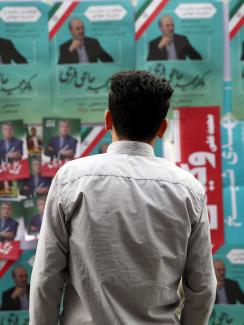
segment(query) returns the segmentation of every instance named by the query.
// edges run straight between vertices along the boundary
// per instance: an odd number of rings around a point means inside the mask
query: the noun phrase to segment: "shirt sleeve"
[[[60,305],[65,279],[67,262],[68,248],[68,226],[65,220],[65,215],[61,199],[61,191],[57,174],[52,183],[46,202],[41,230],[31,279],[30,296],[30,325],[57,325],[58,321]]]
[[[207,209],[206,203],[204,198],[202,211],[199,219],[196,225],[192,227],[192,232],[189,239],[185,270],[183,276],[183,288],[185,297],[184,306],[182,313],[181,320],[181,325],[190,325],[194,324],[203,325],[207,325],[214,304],[216,293],[216,287],[217,283],[213,265],[211,250],[210,231]]]

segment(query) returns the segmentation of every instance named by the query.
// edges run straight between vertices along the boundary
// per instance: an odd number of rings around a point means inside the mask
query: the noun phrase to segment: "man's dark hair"
[[[169,101],[173,93],[173,89],[165,79],[161,79],[145,71],[126,71],[117,73],[112,76],[109,97],[109,109],[111,113],[114,127],[119,136],[121,136],[133,141],[150,141],[155,137],[161,123],[166,117],[169,107]]]

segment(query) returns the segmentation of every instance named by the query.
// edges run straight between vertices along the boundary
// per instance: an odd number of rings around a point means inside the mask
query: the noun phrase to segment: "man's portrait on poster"
[[[59,135],[52,137],[49,142],[45,150],[45,155],[50,157],[51,161],[54,159],[61,160],[70,160],[74,158],[76,151],[77,144],[77,140],[73,137],[70,134],[70,121],[66,119],[59,121],[58,128]]]
[[[175,34],[175,26],[174,21],[172,16],[166,16],[162,16],[159,21],[159,27],[162,35],[156,38],[149,42],[149,50],[147,59],[148,61],[159,60],[184,60],[188,59],[195,60],[202,60],[202,56],[198,52],[191,44],[187,37],[183,35]]]
[[[112,56],[105,51],[97,39],[85,36],[85,26],[83,21],[77,18],[73,19],[69,22],[69,30],[72,36],[72,38],[64,43],[60,45],[59,53],[59,57],[58,64],[70,64],[85,63],[108,62],[113,62]]]
[[[12,122],[8,121],[7,122],[3,122],[1,126],[2,139],[0,139],[0,161],[5,162],[11,163],[18,160],[21,160],[23,155],[23,142],[22,140],[15,137],[14,130],[14,125]]]

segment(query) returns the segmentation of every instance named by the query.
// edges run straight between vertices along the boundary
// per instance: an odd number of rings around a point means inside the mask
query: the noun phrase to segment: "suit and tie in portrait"
[[[61,120],[60,119],[58,129],[59,127],[59,135],[51,138],[44,152],[45,155],[50,157],[51,161],[54,159],[61,160],[70,160],[74,158],[76,151],[77,143],[77,139],[76,139],[70,135],[70,124],[68,120]]]
[[[1,140],[0,138],[0,162],[4,162],[11,163],[17,160],[21,160],[23,153],[23,142],[21,139],[17,139],[14,135],[14,128],[12,123],[10,122],[3,122],[1,128],[2,134],[3,136]]]
[[[186,36],[175,34],[175,28],[173,18],[170,16],[164,16],[160,18],[159,24],[162,35],[149,42],[149,49],[147,59],[148,61],[159,60],[184,60],[188,59],[195,60],[202,60],[202,56],[197,52],[191,44]]]
[[[214,267],[217,280],[217,288],[216,295],[215,304],[237,304],[239,303],[244,304],[244,294],[239,285],[237,281],[226,278],[225,273],[226,270],[224,261],[222,260],[214,260]]]
[[[13,217],[12,219],[12,206],[10,202],[2,202],[0,205],[0,242],[11,241],[15,239],[17,231],[19,224]]]
[[[113,58],[104,50],[97,39],[85,36],[85,29],[84,24],[81,20],[77,19],[73,19],[69,25],[70,33],[72,34],[72,38],[60,46],[58,64],[65,64],[88,63],[93,63],[101,61],[102,62],[113,62]]]
[[[15,267],[12,272],[12,276],[15,283],[15,286],[7,290],[2,293],[2,301],[1,310],[4,311],[24,310],[28,310],[29,306],[29,298],[30,286],[28,282],[28,275],[26,269],[20,266],[19,267]]]
[[[0,38],[0,64],[10,64],[14,62],[14,63],[21,64],[26,64],[28,63],[25,57],[19,53],[12,42],[12,41],[9,40],[4,38]]]

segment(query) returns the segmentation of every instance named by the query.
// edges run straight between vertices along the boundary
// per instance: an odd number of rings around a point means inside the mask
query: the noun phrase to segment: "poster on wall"
[[[20,242],[24,237],[23,209],[22,202],[15,202],[5,201],[0,198],[0,260],[17,260],[19,256],[20,250]]]
[[[231,48],[231,60],[232,74],[233,100],[233,113],[237,118],[242,119],[244,118],[244,111],[243,107],[244,97],[244,5],[243,0],[230,0],[229,3],[229,33]]]
[[[217,289],[216,296],[215,305],[233,305],[244,304],[244,245],[229,245],[225,244],[216,251],[213,257],[214,263],[214,267],[216,275],[217,281]],[[224,290],[225,294],[222,294]]]
[[[26,127],[27,135],[27,139],[26,137],[28,152],[30,156],[36,156],[40,155],[41,157],[41,154],[43,142],[42,137],[43,139],[42,130],[42,125],[40,124],[28,124]]]
[[[30,240],[38,239],[41,227],[43,216],[46,199],[45,197],[37,197],[39,198],[25,200],[23,203],[24,207],[24,211],[25,233],[25,240],[29,241]]]
[[[43,177],[41,174],[41,157],[37,156],[32,156],[29,158],[30,168],[30,176],[28,179],[22,180],[18,182],[19,192],[19,193],[22,199],[23,198],[28,197],[28,198],[33,197],[47,195],[49,189],[51,184],[51,178],[49,177]]]
[[[0,124],[0,181],[11,180],[16,180],[30,177],[29,176],[29,165],[27,148],[26,141],[26,134],[23,122],[22,120],[14,120],[10,121],[1,121]]]
[[[244,122],[236,120],[230,117],[231,118],[225,118],[221,123],[222,147],[223,194],[224,212],[225,243],[232,244],[244,244],[244,240],[243,236],[244,230],[243,202],[244,192],[244,171],[243,167],[244,147]]]
[[[107,98],[111,75],[119,70],[133,69],[135,65],[133,9],[129,0],[125,1],[119,0],[106,0],[102,1],[94,1],[70,2],[56,3],[52,9],[50,14],[49,27],[49,33],[52,59],[52,72],[53,104],[55,113],[61,116],[68,116],[72,118],[82,117],[82,122],[87,123],[103,122],[104,112],[107,107]]]
[[[60,118],[43,118],[43,127],[44,141],[42,155],[42,162],[41,173],[43,177],[51,177],[55,175],[59,168],[67,162],[73,159],[80,157],[80,153],[81,131],[80,132],[81,124],[80,119]]]
[[[213,1],[187,0],[180,2],[176,0],[169,1],[167,0],[160,1],[154,0],[152,1],[144,1],[142,5],[137,5],[135,27],[136,38],[137,68],[149,71],[158,76],[163,77],[170,81],[175,90],[172,102],[173,107],[189,106],[216,105],[221,106],[223,98],[222,94],[223,72],[223,9],[221,1]]]
[[[1,309],[0,318],[2,322],[1,324],[14,324],[25,325],[29,324],[28,319],[29,298],[30,280],[31,273],[35,255],[35,250],[29,250],[25,251],[21,251],[18,261],[14,262],[7,262],[0,270],[0,305]]]
[[[25,123],[38,123],[45,114],[50,111],[51,105],[50,99],[49,70],[50,61],[49,54],[48,31],[48,6],[41,2],[23,2],[0,2],[0,63],[1,67],[0,80],[0,112],[2,119],[6,119],[21,118],[25,120]]]
[[[175,110],[175,136],[175,140],[177,151],[176,161],[177,165],[193,174],[201,183],[206,193],[206,199],[210,224],[212,248],[214,253],[224,242],[223,211],[222,190],[221,167],[221,153],[220,130],[220,107],[186,107]],[[192,134],[197,134],[197,137],[193,137]],[[195,114],[197,108],[199,114]]]

